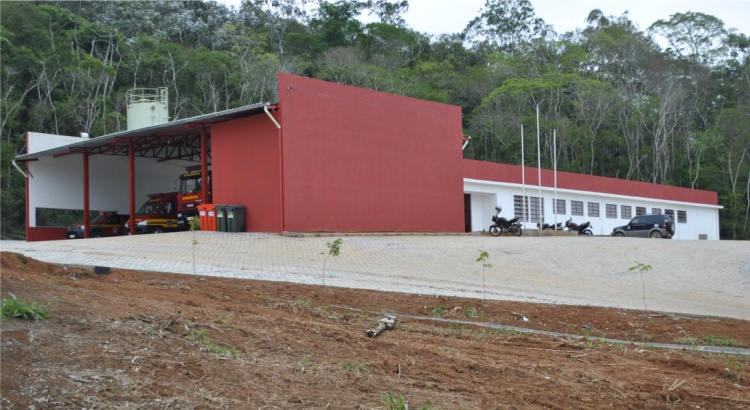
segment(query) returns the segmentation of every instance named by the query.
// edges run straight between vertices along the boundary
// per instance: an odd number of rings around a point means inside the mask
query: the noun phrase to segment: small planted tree
[[[645,282],[643,277],[643,273],[651,270],[652,269],[651,265],[647,265],[636,261],[636,265],[629,268],[629,272],[630,271],[638,270],[641,277],[642,283],[642,294],[644,305],[645,310],[649,310],[647,308],[645,293]]]
[[[343,239],[339,238],[334,241],[325,243],[328,250],[328,253],[324,261],[323,268],[323,284],[325,287],[325,268],[327,260],[331,256],[335,257],[339,255]]]
[[[488,262],[489,256],[488,252],[480,249],[480,254],[476,261],[482,264],[483,267],[482,271],[483,293],[483,298],[486,302],[486,297],[485,274],[485,270],[491,268],[492,264]]]
[[[198,243],[195,231],[201,230],[201,226],[200,219],[195,217],[189,221],[189,231],[193,232],[193,236],[192,243],[193,246],[192,251],[193,267],[194,275],[196,274],[195,263],[195,247]]]

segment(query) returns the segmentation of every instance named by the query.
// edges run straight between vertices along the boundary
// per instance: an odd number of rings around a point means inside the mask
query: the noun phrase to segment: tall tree
[[[648,31],[664,38],[669,45],[667,52],[700,65],[714,65],[720,58],[724,56],[727,48],[726,41],[730,32],[725,29],[723,21],[713,16],[698,12],[687,12],[672,14],[669,20],[658,20],[649,27]]]
[[[474,19],[468,24],[463,33],[467,40],[477,46],[484,44],[491,50],[498,50],[513,54],[517,54],[523,50],[523,45],[535,39],[543,38],[552,31],[550,26],[545,23],[542,19],[536,16],[533,6],[529,0],[487,0],[483,9],[480,10],[480,15]]]

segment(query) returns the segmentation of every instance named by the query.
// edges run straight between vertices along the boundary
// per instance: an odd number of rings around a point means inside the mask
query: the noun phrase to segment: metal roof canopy
[[[90,212],[89,199],[89,156],[99,154],[106,155],[125,156],[129,157],[129,214],[135,216],[135,171],[134,160],[136,156],[155,159],[159,162],[174,160],[200,162],[202,171],[206,174],[210,156],[210,125],[264,113],[277,123],[268,110],[270,103],[260,103],[157,125],[112,134],[33,153],[18,156],[12,161],[17,168],[16,162],[22,162],[27,165],[27,185],[28,183],[28,162],[38,160],[43,157],[51,157],[55,158],[75,154],[81,154],[83,161],[83,210],[85,215]],[[84,217],[84,238],[89,238],[89,220]],[[27,236],[29,227],[29,205],[27,200]],[[130,225],[130,233],[135,235],[135,223]],[[205,198],[207,185],[203,184],[203,194]],[[271,108],[277,108],[279,104],[274,104]]]
[[[110,134],[47,150],[16,156],[14,161],[19,162],[35,161],[42,157],[57,157],[74,154],[91,154],[114,155],[127,156],[129,144],[133,143],[134,156],[156,159],[160,161],[181,160],[200,162],[201,154],[200,140],[201,136],[201,129],[206,128],[207,135],[210,140],[210,125],[264,113],[264,108],[278,104],[264,103],[255,104],[152,126]]]

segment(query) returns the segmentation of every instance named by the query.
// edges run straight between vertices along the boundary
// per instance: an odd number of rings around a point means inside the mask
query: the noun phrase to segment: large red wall
[[[276,127],[266,115],[262,114],[213,125],[211,137],[211,163],[213,182],[213,203],[223,205],[245,205],[245,229],[250,232],[281,232],[281,220],[279,135]]]
[[[618,195],[641,197],[714,205],[718,205],[718,193],[711,191],[699,190],[619,179],[558,171],[557,176],[557,188],[575,190],[597,192]],[[521,184],[522,180],[522,172],[520,166],[472,160],[463,160],[463,178]],[[536,167],[526,167],[525,183],[529,185],[538,185],[538,172]],[[554,187],[554,171],[542,168],[541,173],[542,186]]]
[[[409,98],[285,74],[279,74],[279,100],[282,116],[285,231],[364,231],[463,232],[463,183],[461,175],[462,153],[461,111],[458,107]]]

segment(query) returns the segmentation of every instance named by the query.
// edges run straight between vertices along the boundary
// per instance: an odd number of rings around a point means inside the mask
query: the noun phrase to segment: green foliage
[[[11,318],[19,318],[27,320],[32,320],[36,321],[48,318],[48,314],[44,306],[41,306],[34,303],[28,302],[18,299],[13,295],[11,293],[12,299],[2,299],[0,302],[1,319],[4,320]]]
[[[188,223],[189,227],[189,231],[196,231],[201,230],[201,223],[199,218],[197,217],[192,218]]]
[[[432,314],[436,317],[440,317],[448,311],[444,308],[438,306],[432,309]]]
[[[403,396],[390,392],[387,393],[382,393],[381,396],[384,402],[384,408],[388,410],[409,410],[409,404]],[[428,410],[433,409],[428,403],[419,408],[422,410]]]
[[[725,374],[730,380],[734,381],[738,384],[742,384],[743,374],[744,368],[746,363],[741,362],[743,361],[730,359],[728,360],[724,369]]]
[[[207,351],[218,354],[222,356],[235,356],[239,355],[240,351],[234,348],[229,348],[217,345],[215,341],[207,336],[207,330],[201,330],[192,333],[186,337],[187,340],[199,342],[203,347]]]
[[[719,337],[708,335],[702,335],[702,339],[706,344],[714,346],[718,346],[737,347],[741,346],[741,343],[730,337]]]
[[[336,241],[326,243],[326,247],[328,248],[328,252],[329,256],[335,256],[333,257],[339,256],[342,240],[343,239],[339,238],[335,240]]]
[[[465,316],[471,318],[484,318],[484,313],[482,309],[478,309],[477,307],[473,307],[469,309],[465,309],[464,312]]]
[[[323,268],[323,284],[325,287],[325,268],[328,258],[332,256],[335,257],[339,256],[341,246],[343,241],[340,237],[334,241],[325,243],[328,250],[328,253],[324,261]]]
[[[348,363],[348,362],[344,364],[344,367],[347,371],[352,372],[359,372],[368,371],[368,367],[364,364],[360,363],[361,364],[356,364]]]
[[[628,270],[631,271],[637,270],[642,273],[642,272],[646,272],[651,271],[652,267],[651,265],[647,265],[636,261],[636,265],[630,267]]]

